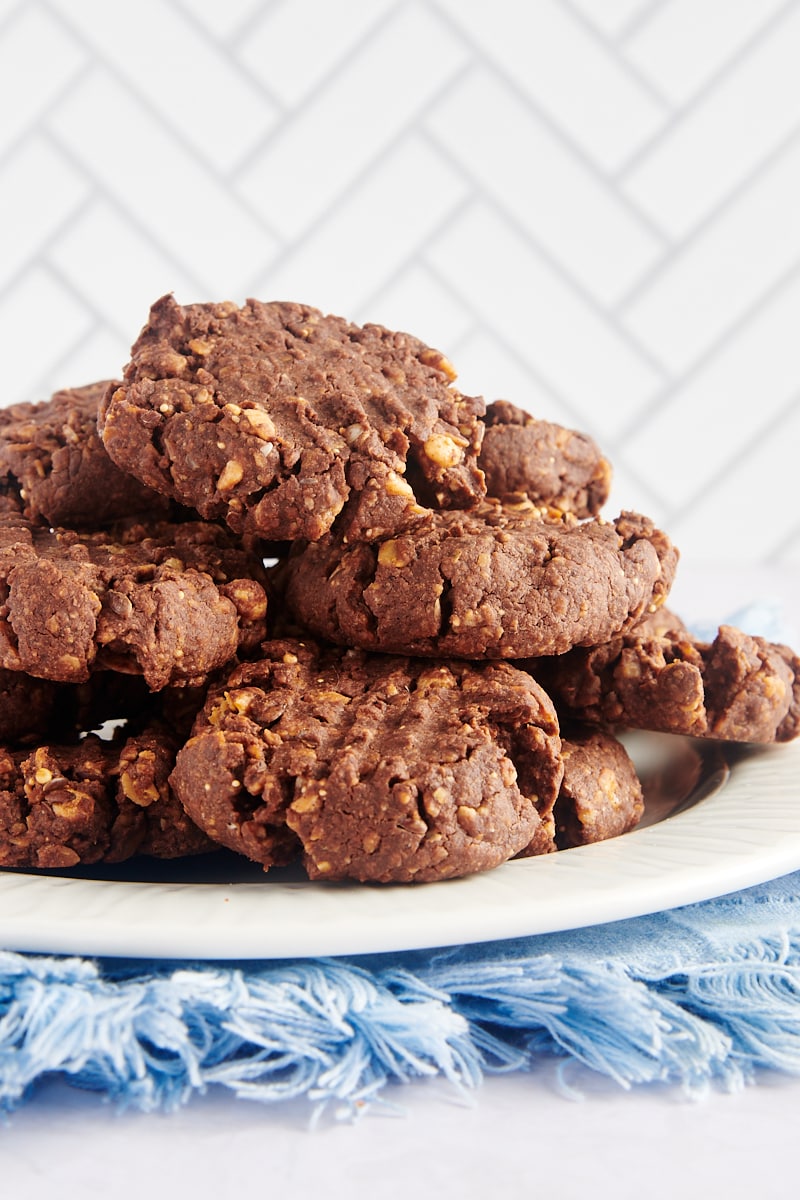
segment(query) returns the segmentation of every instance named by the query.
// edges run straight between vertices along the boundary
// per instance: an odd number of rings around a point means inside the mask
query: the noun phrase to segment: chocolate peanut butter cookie
[[[605,840],[627,832],[637,824],[644,811],[643,791],[633,763],[623,745],[611,734],[603,730],[573,725],[562,737],[562,758],[564,765],[564,777],[554,811],[557,848],[563,849]]]
[[[486,428],[478,464],[484,472],[488,495],[501,499],[516,494],[526,495],[534,503],[573,513],[580,518],[596,515],[608,497],[611,479],[611,466],[589,436],[534,417],[507,401],[496,401],[488,405],[485,419]]]
[[[295,547],[282,574],[288,608],[312,633],[338,643],[385,652],[472,659],[522,657],[561,653],[575,646],[603,642],[634,623],[649,607],[660,605],[671,584],[678,556],[667,539],[646,518],[626,512],[611,524],[598,518],[583,524],[561,514],[552,515],[524,501],[514,508],[486,501],[469,512],[432,512],[404,533],[369,544],[346,544],[334,532],[314,544]]]
[[[29,751],[0,748],[0,867],[64,868],[100,862],[118,862],[139,853],[167,859],[210,851],[215,847],[193,824],[166,784],[179,745],[162,726],[154,726],[135,736],[116,741],[104,741],[92,735],[73,745],[46,744]]]
[[[800,734],[800,659],[789,649],[723,624],[712,643],[698,641],[675,621],[672,628],[660,628],[647,621],[602,646],[574,650],[560,657],[526,664],[562,705],[581,719],[621,728],[635,728],[742,742],[787,742]]]
[[[357,326],[301,304],[248,301],[241,309],[230,303],[181,306],[166,296],[152,307],[149,321],[134,346],[121,386],[109,388],[101,413],[102,438],[113,461],[151,487],[196,509],[205,518],[223,518],[234,531],[251,533],[271,541],[320,538],[352,498],[342,522],[349,537],[371,538],[420,513],[406,474],[407,467],[425,494],[423,501],[445,507],[466,506],[484,494],[483,476],[477,466],[484,402],[461,395],[451,384],[455,373],[445,357],[413,337],[374,325]]]
[[[507,664],[436,663],[327,648],[290,639],[265,643],[262,660],[241,665],[221,686],[212,690],[191,738],[179,753],[170,783],[192,819],[214,839],[268,867],[301,851],[309,875],[314,879],[411,882],[438,880],[484,870],[503,862],[533,841],[540,825],[549,818],[561,778],[560,742],[554,708],[545,693],[526,675]]]
[[[264,635],[266,604],[260,560],[237,545],[220,528],[199,522],[142,524],[128,523],[108,532],[85,533],[39,528],[20,521],[0,524],[0,666],[54,681],[81,682],[97,667],[142,674],[153,692],[170,684],[197,685],[239,651],[254,648]]]
[[[105,451],[97,430],[98,413],[101,399],[110,385],[107,381],[78,388],[59,391],[48,401],[40,403],[22,403],[0,410],[0,485],[14,490],[19,495],[23,514],[36,523],[79,528],[96,528],[116,520],[144,513],[166,516],[169,505],[165,498],[116,466]]]

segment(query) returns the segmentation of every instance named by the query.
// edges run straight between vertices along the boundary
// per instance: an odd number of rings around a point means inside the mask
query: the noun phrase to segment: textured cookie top
[[[170,684],[196,684],[243,649],[257,645],[265,631],[266,599],[260,560],[235,544],[223,530],[203,523],[129,523],[107,532],[84,533],[40,528],[7,521],[0,525],[0,665],[42,678],[66,682],[81,682],[98,666],[143,674],[152,691]]]
[[[118,862],[140,853],[166,859],[204,852],[215,848],[187,816],[167,784],[178,744],[166,729],[155,724],[135,735],[115,741],[104,741],[90,734],[76,745],[44,744],[33,750],[13,751],[0,747],[0,867],[69,868],[81,863]]]
[[[327,531],[352,496],[340,523],[349,537],[372,538],[419,513],[412,482],[424,504],[466,506],[484,493],[483,476],[477,468],[483,401],[462,396],[451,384],[455,374],[444,356],[412,337],[371,324],[361,327],[296,303],[198,304],[182,307],[166,296],[153,305],[149,321],[134,346],[122,387],[109,389],[101,415],[102,437],[112,459],[151,487],[194,508],[207,518],[223,518],[235,532],[248,531],[268,540],[317,539]]]
[[[80,388],[60,390],[48,401],[34,404],[22,403],[0,410],[0,477],[5,476],[5,486],[14,489],[20,497],[22,512],[31,520],[57,526],[93,528],[143,512],[165,516],[169,507],[166,499],[117,467],[106,453],[97,431],[98,413],[102,397],[111,384],[107,381]]]
[[[296,547],[283,571],[287,606],[310,632],[336,642],[380,651],[472,659],[513,658],[562,653],[573,646],[605,641],[640,617],[649,606],[661,604],[671,584],[678,556],[669,542],[646,518],[627,512],[611,523],[596,519],[583,524],[524,504],[514,509],[486,502],[469,513],[431,513],[403,534],[371,544],[346,545],[334,534],[304,548]]]
[[[786,742],[800,735],[800,660],[789,648],[745,633],[731,626],[722,626],[710,644],[694,638],[674,619],[666,623],[642,622],[624,636],[590,649],[577,649],[559,658],[529,665],[559,702],[580,718],[622,728],[635,728],[740,742]]]
[[[583,518],[596,515],[608,497],[611,480],[611,467],[593,440],[587,435],[547,421],[539,420],[507,401],[495,401],[488,406],[485,418],[486,429],[478,463],[485,475],[487,494],[500,499],[516,493],[525,495],[536,504],[547,505]]]
[[[555,711],[547,695],[524,674],[507,664],[432,663],[400,657],[372,656],[287,639],[264,644],[262,661],[244,664],[220,687],[213,690],[191,738],[179,754],[171,782],[191,817],[213,838],[269,867],[301,849],[311,878],[409,882],[441,879],[494,867],[530,843],[554,803],[561,777],[560,744]]]

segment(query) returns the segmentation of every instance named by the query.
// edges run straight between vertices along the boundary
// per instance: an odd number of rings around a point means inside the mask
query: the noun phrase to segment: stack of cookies
[[[599,515],[609,491],[610,466],[590,438],[532,417],[511,404],[462,395],[446,357],[408,335],[346,321],[291,302],[180,305],[168,296],[155,303],[120,380],[59,393],[50,402],[0,410],[0,866],[60,868],[142,854],[171,857],[226,847],[268,867],[301,859],[311,879],[422,883],[486,870],[516,856],[545,853],[625,833],[642,816],[642,788],[615,731],[632,727],[736,741],[787,741],[800,733],[800,660],[788,649],[724,626],[713,644],[699,643],[664,605],[677,565],[677,551],[648,518],[628,511],[611,521]],[[113,723],[112,737],[86,731]]]

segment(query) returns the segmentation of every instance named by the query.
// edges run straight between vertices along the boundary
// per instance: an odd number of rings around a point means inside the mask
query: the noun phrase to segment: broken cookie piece
[[[478,463],[485,475],[488,495],[502,500],[515,495],[525,496],[535,504],[549,506],[582,518],[596,516],[608,497],[611,480],[611,466],[589,436],[550,422],[539,420],[507,401],[499,400],[488,405],[484,421],[486,428]]]
[[[666,629],[649,620],[601,646],[576,649],[560,657],[525,664],[572,716],[613,727],[642,729],[741,742],[785,742],[800,734],[800,659],[789,649],[723,624],[712,643],[695,639],[677,622],[666,622]]]

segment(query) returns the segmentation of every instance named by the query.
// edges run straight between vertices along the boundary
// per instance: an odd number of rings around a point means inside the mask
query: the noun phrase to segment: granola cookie
[[[372,538],[422,512],[406,473],[424,494],[423,502],[445,507],[468,505],[484,494],[483,476],[477,465],[484,401],[464,396],[453,387],[454,371],[444,356],[411,336],[371,324],[361,327],[297,303],[195,304],[181,308],[169,295],[153,305],[148,322],[134,346],[121,386],[108,389],[99,420],[106,449],[116,463],[151,487],[197,510],[205,518],[224,519],[235,532],[251,533],[272,542],[321,538],[349,502],[340,522],[350,537]]]
[[[485,475],[488,495],[501,499],[516,494],[525,495],[536,504],[548,505],[581,518],[597,515],[608,497],[611,480],[611,466],[588,435],[534,417],[509,402],[500,400],[489,404],[484,420],[486,427],[478,463]]]
[[[179,745],[167,729],[155,724],[139,734],[116,741],[105,741],[91,734],[76,744],[43,744],[32,750],[12,750],[0,746],[0,868],[70,868],[78,865],[121,861],[139,853],[160,858],[176,858],[215,850],[214,844],[192,823],[166,783]]]
[[[171,523],[126,523],[110,531],[89,533],[41,528],[20,521],[0,523],[0,666],[49,680],[77,683],[87,679],[93,670],[103,668],[142,674],[153,692],[171,684],[196,685],[240,651],[256,647],[265,633],[266,596],[260,578],[263,574],[260,559],[234,543],[222,529],[201,522]]]
[[[597,519],[581,524],[568,516],[550,514],[526,502],[513,507],[487,502],[469,512],[432,512],[404,533],[369,544],[347,544],[333,532],[318,542],[294,548],[287,564],[279,568],[288,608],[311,633],[338,643],[385,652],[472,659],[512,658],[561,653],[576,645],[601,643],[633,624],[649,607],[660,605],[670,586],[678,557],[671,544],[646,518],[626,512],[612,523]]]
[[[587,649],[577,649],[559,658],[526,664],[555,697],[572,714],[584,720],[621,728],[634,728],[741,742],[786,742],[800,734],[800,659],[790,649],[723,624],[712,643],[693,638],[678,621],[668,622],[666,627],[647,621],[607,643]]]
[[[264,643],[262,660],[241,665],[221,686],[212,690],[191,738],[179,753],[170,782],[192,819],[214,839],[268,867],[300,853],[312,879],[422,883],[494,868],[532,842],[550,815],[562,775],[558,726],[552,702],[528,676],[505,663],[477,665],[372,655],[290,639]]]
[[[101,399],[111,384],[106,381],[79,388],[58,391],[46,402],[16,404],[0,411],[0,485],[19,495],[23,514],[33,522],[77,528],[95,528],[142,512],[166,517],[169,505],[165,498],[116,466],[105,451],[97,430],[98,413]]]

